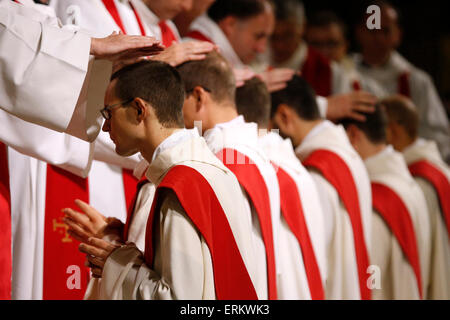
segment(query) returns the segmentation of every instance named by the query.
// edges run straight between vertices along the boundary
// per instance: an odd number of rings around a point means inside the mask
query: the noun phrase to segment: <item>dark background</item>
[[[403,34],[403,41],[398,51],[413,64],[429,73],[433,79],[443,102],[446,106],[448,115],[450,115],[450,1],[440,0],[390,0],[391,3],[398,8],[401,15]],[[351,43],[351,51],[358,51],[358,47],[354,37],[354,27],[357,22],[357,20],[371,3],[370,1],[360,0],[303,0],[307,17],[321,10],[329,10],[333,11],[337,14],[348,24]]]

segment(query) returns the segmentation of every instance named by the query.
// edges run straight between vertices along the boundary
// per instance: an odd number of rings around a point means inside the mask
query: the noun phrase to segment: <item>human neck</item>
[[[391,52],[389,52],[383,55],[376,54],[373,52],[369,50],[363,50],[362,55],[363,53],[363,61],[367,64],[374,67],[379,67],[385,65],[389,60],[391,56]]]
[[[232,103],[224,103],[219,105],[215,105],[212,109],[210,113],[210,119],[209,123],[211,128],[219,124],[228,122],[238,117],[239,115],[237,111],[236,106]]]
[[[301,119],[299,119],[296,124],[296,134],[293,138],[292,136],[291,139],[295,148],[301,144],[302,142],[313,129],[324,121],[323,119],[319,119],[310,121]]]
[[[387,146],[385,143],[377,144],[376,144],[369,143],[365,145],[364,148],[360,148],[358,151],[362,159],[365,160],[383,151]]]
[[[162,127],[156,132],[153,131],[150,135],[149,133],[144,140],[142,147],[140,151],[142,156],[150,163],[152,162],[154,152],[160,144],[178,130],[181,128],[166,128]]]

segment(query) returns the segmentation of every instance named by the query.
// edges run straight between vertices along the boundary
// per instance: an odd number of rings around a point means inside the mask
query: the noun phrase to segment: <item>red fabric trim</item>
[[[446,225],[449,238],[450,238],[450,183],[445,175],[434,165],[428,161],[424,160],[413,163],[408,167],[412,175],[416,177],[420,177],[428,181],[432,184],[436,191],[438,196],[441,208]]]
[[[407,97],[411,97],[410,87],[409,80],[409,73],[407,72],[401,73],[398,79],[398,93]]]
[[[159,24],[158,24],[161,30],[162,41],[163,45],[167,48],[171,46],[173,42],[177,42],[178,41],[176,36],[175,35],[172,30],[165,21],[160,21]]]
[[[133,193],[134,195],[131,201],[127,205],[127,218],[123,231],[123,238],[126,242],[128,238],[129,228],[131,224],[136,206],[137,199],[140,191],[142,187],[146,184],[151,182],[146,178],[145,174],[137,184],[135,184],[134,192]]]
[[[311,86],[315,90],[316,94],[322,96],[326,97],[332,95],[332,72],[330,63],[324,56],[314,49],[308,46],[308,51],[306,61],[305,61],[301,70],[301,75]]]
[[[122,175],[124,187],[124,191],[126,204],[127,212],[128,212],[133,205],[135,200],[137,187],[139,180],[133,175],[133,171],[131,170],[126,169],[122,169]]]
[[[8,154],[6,145],[0,142],[0,300],[11,300],[11,277],[12,273],[11,238],[11,205],[10,190],[9,177]]]
[[[214,42],[209,38],[204,35],[204,34],[197,30],[193,30],[188,33],[186,37],[194,39],[201,41],[204,41],[209,42],[214,44]]]
[[[298,188],[296,183],[290,175],[280,167],[277,166],[277,175],[280,188],[280,196],[281,212],[289,227],[295,236],[300,246],[309,286],[312,300],[321,300],[325,299],[323,284],[310,236],[304,213]]]
[[[262,236],[265,245],[268,280],[268,296],[270,300],[277,300],[276,275],[274,245],[271,212],[269,197],[269,193],[265,182],[259,170],[252,160],[245,155],[233,149],[224,149],[216,155],[225,165],[229,169],[235,174],[240,184],[245,190],[249,196],[256,210],[259,219]]]
[[[360,82],[358,80],[354,80],[352,83],[352,87],[354,91],[360,91],[362,90]]]
[[[70,237],[67,233],[68,226],[63,223],[62,219],[64,215],[61,209],[73,206],[74,199],[79,199],[89,203],[88,184],[87,179],[83,179],[55,166],[47,165],[46,200],[44,230],[44,257],[43,280],[43,300],[82,300],[86,289],[89,277],[89,269],[84,266],[85,259],[85,255],[78,251],[79,242]],[[75,266],[79,272],[79,288],[75,287],[69,288],[68,284],[76,284],[75,277],[69,278],[77,272],[68,268],[71,266]]]
[[[159,211],[157,204],[160,200],[160,190],[169,189],[175,193],[186,213],[204,238],[210,251],[213,265],[215,289],[217,300],[256,300],[257,296],[249,275],[241,256],[226,216],[215,193],[204,177],[194,169],[186,166],[179,165],[170,169],[157,188],[151,212],[147,223],[146,236],[145,258],[147,265],[152,266],[154,257],[153,226],[158,220]]]
[[[348,213],[352,225],[355,249],[357,262],[361,299],[368,300],[372,297],[366,282],[367,278],[367,270],[369,266],[369,258],[365,240],[357,188],[351,172],[346,163],[342,160],[340,156],[328,150],[316,150],[305,160],[304,165],[319,170],[324,177],[334,186]]]
[[[407,208],[401,198],[391,189],[385,185],[377,183],[372,183],[372,199],[374,208],[382,217],[389,227],[399,243],[402,250],[413,269],[415,274],[421,299],[423,298],[420,263],[416,237],[412,220]]]
[[[137,11],[131,1],[129,1],[129,4],[134,13],[135,16],[140,30],[142,36],[145,36],[146,34],[144,26],[140,17]]]
[[[103,3],[105,7],[108,11],[118,27],[119,27],[123,34],[126,34],[126,30],[125,29],[121,18],[115,3],[114,4],[114,0],[102,0]]]

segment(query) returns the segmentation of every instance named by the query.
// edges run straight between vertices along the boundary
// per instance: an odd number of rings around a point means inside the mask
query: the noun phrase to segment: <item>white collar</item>
[[[321,132],[325,130],[334,126],[330,121],[326,120],[324,120],[319,124],[314,127],[306,136],[303,140],[301,144],[298,146],[297,147],[295,151],[298,153],[297,151],[299,150],[301,146],[305,144],[316,136]]]
[[[158,156],[160,154],[166,150],[171,148],[178,144],[182,143],[183,142],[194,138],[199,137],[199,135],[197,129],[182,129],[178,130],[168,137],[156,148],[154,153],[152,157],[152,163]]]
[[[300,70],[302,67],[307,57],[308,51],[308,45],[303,41],[302,41],[292,56],[286,61],[282,63],[276,64],[273,59],[272,56],[272,50],[270,54],[271,56],[271,63],[274,67],[281,68],[290,68],[296,70]]]

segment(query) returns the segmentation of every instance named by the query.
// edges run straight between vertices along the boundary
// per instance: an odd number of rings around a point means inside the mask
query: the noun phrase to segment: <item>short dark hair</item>
[[[177,69],[184,83],[186,93],[198,86],[202,87],[211,93],[211,97],[217,102],[230,101],[234,103],[236,90],[236,82],[233,70],[225,59],[221,55],[214,51],[207,54],[205,59],[196,61],[189,61],[177,67]]]
[[[127,66],[114,73],[111,77],[111,81],[117,79],[115,90],[115,94],[122,100],[129,100],[135,98],[140,98],[146,101],[154,108],[156,116],[161,124],[166,127],[184,127],[184,123],[182,111],[184,100],[184,92],[181,78],[176,69],[165,63],[157,61],[144,61]]]
[[[378,102],[375,106],[375,111],[372,113],[363,113],[367,120],[363,122],[348,118],[343,119],[339,122],[346,128],[352,124],[359,128],[362,132],[363,131],[369,140],[371,142],[375,144],[386,143],[387,141],[386,131],[387,125],[387,116],[383,105]]]
[[[295,75],[287,84],[286,88],[271,94],[272,105],[271,112],[271,117],[273,117],[281,104],[285,104],[292,108],[297,114],[301,118],[305,120],[312,121],[321,118],[316,100],[316,94],[310,85],[304,79],[297,75]]]
[[[277,21],[287,21],[292,22],[298,24],[302,24],[306,21],[305,10],[304,6],[302,2],[297,0],[275,0],[275,15]]]
[[[270,119],[271,101],[271,97],[266,85],[260,78],[254,77],[253,79],[247,80],[243,86],[236,89],[236,104],[238,113],[244,116],[246,122],[255,122],[261,127],[266,128]]]
[[[347,31],[348,33],[347,27],[343,20],[335,13],[331,11],[320,11],[313,15],[308,21],[308,27],[315,27],[320,28],[329,27],[329,26],[334,24],[338,26],[341,30],[342,33],[345,39],[347,36]]]
[[[385,108],[389,123],[390,122],[394,122],[398,124],[404,128],[410,139],[414,140],[418,137],[419,125],[419,116],[416,107],[410,99],[406,97],[398,95],[393,95],[395,96],[388,97],[380,101],[380,102]]]
[[[229,16],[233,16],[240,19],[246,19],[251,18],[260,14],[264,12],[267,4],[273,5],[272,0],[216,0],[208,10],[208,16],[216,22],[218,22]]]

